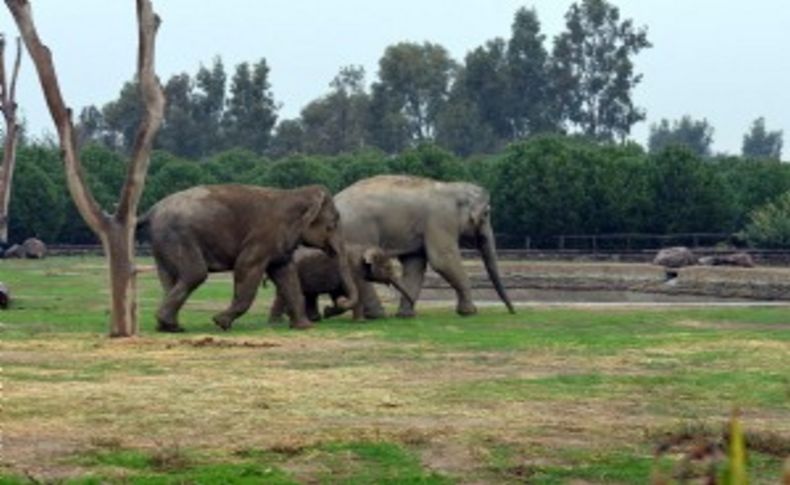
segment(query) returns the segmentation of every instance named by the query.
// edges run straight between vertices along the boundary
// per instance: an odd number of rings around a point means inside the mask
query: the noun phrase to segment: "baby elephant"
[[[302,291],[304,296],[307,318],[312,321],[322,320],[318,307],[318,297],[322,294],[329,294],[335,303],[346,294],[340,277],[337,258],[328,256],[325,252],[311,248],[301,247],[294,253],[293,260],[296,265]],[[411,300],[397,275],[393,260],[378,247],[366,247],[358,245],[346,245],[346,255],[350,272],[355,284],[359,287],[362,281],[375,282],[394,286],[406,299]],[[279,321],[287,309],[284,301],[278,291],[270,311],[270,322]],[[353,319],[365,319],[362,302],[360,300],[353,308]],[[327,307],[324,316],[329,317],[343,313],[345,309],[335,306]]]

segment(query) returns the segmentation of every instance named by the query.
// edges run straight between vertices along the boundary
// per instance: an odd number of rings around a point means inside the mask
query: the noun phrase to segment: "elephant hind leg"
[[[160,279],[165,291],[165,295],[157,312],[158,331],[179,332],[184,330],[178,323],[178,313],[192,292],[204,282],[208,275],[208,270],[198,248],[187,245],[180,248],[168,248],[181,257],[178,261],[162,261],[162,265],[157,257]],[[179,268],[178,272],[171,272],[167,268]]]
[[[175,275],[169,271],[164,266],[157,264],[157,272],[160,283],[165,293],[166,294],[172,290],[176,283],[177,279]]]
[[[318,308],[318,295],[311,293],[305,295],[305,306],[307,318],[311,321],[316,322],[321,320],[322,318],[321,314]]]
[[[415,303],[418,299],[421,291],[427,264],[425,255],[412,255],[399,258],[402,266],[402,285],[407,293],[411,296]],[[405,298],[401,297],[397,316],[402,317],[411,317],[415,316],[415,312],[414,305]]]
[[[258,256],[254,250],[240,254],[234,267],[234,293],[232,301],[228,308],[213,317],[215,324],[224,330],[228,330],[234,321],[248,310],[253,302],[263,278],[267,263],[266,259]]]
[[[269,318],[269,323],[278,323],[282,321],[283,316],[286,312],[285,302],[282,296],[277,292],[276,293],[272,305],[270,309]]]
[[[313,324],[306,318],[305,311],[305,301],[295,264],[291,262],[290,263],[273,266],[268,268],[267,272],[276,286],[278,295],[283,298],[285,306],[288,310],[291,328],[302,329],[310,328]]]

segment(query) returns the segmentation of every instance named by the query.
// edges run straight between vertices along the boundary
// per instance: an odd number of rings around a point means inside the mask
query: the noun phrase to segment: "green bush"
[[[335,169],[323,160],[317,158],[301,156],[287,158],[276,162],[258,179],[253,181],[259,185],[283,188],[294,188],[314,184],[320,184],[329,188],[333,193],[339,189],[339,175]]]
[[[468,173],[464,164],[451,153],[433,144],[422,144],[416,148],[407,150],[389,162],[391,173],[412,175],[447,181],[468,180]]]
[[[48,243],[57,239],[65,219],[65,201],[57,186],[43,169],[33,163],[23,163],[16,166],[13,189],[10,201],[9,212],[10,216],[9,233],[9,242],[18,243],[29,237],[37,237]]]
[[[764,248],[790,248],[790,192],[786,192],[773,201],[754,211],[751,215],[750,221],[742,233],[743,238],[752,246]]]

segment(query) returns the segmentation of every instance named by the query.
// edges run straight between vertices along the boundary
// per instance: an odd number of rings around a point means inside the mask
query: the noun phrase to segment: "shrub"
[[[766,248],[790,248],[790,192],[786,192],[773,201],[754,211],[751,215],[750,220],[742,234],[743,238],[752,246]]]

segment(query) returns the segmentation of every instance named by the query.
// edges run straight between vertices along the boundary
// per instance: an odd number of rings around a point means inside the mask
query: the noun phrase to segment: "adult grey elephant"
[[[471,241],[480,252],[489,277],[496,291],[510,312],[515,313],[512,304],[502,283],[498,269],[495,241],[490,219],[489,195],[485,189],[471,183],[446,183],[418,177],[397,175],[384,175],[361,180],[335,195],[335,203],[341,215],[342,230],[348,243],[380,247],[388,254],[398,257],[403,267],[402,283],[414,302],[419,298],[427,263],[454,288],[457,294],[457,312],[462,315],[474,314],[477,310],[471,298],[469,277],[463,268],[459,244],[463,240]],[[372,286],[367,282],[359,288],[368,319],[383,316],[383,308]],[[414,306],[407,298],[401,298],[398,316],[414,316]]]
[[[156,315],[160,331],[178,332],[183,330],[177,322],[177,314],[192,291],[204,282],[210,272],[234,270],[234,293],[231,306],[214,316],[214,322],[223,329],[229,329],[233,321],[247,311],[252,303],[265,273],[271,278],[290,309],[291,327],[303,329],[312,325],[305,315],[305,303],[292,255],[299,244],[319,248],[338,259],[338,268],[348,296],[340,301],[342,308],[351,309],[357,301],[357,291],[346,261],[345,247],[339,226],[339,216],[329,191],[324,186],[311,186],[290,190],[285,190],[233,184],[199,186],[170,195],[153,206],[142,220],[149,222],[152,250],[165,295]]]

